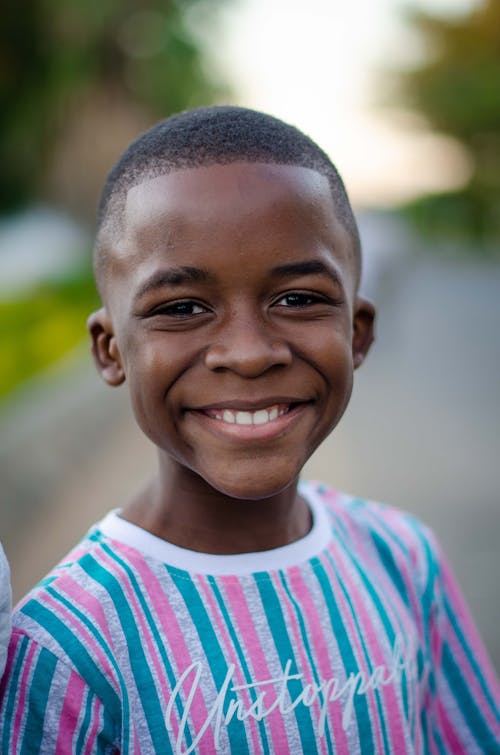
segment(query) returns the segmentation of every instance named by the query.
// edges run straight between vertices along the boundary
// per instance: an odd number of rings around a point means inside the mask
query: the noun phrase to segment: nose
[[[254,318],[233,316],[219,331],[215,340],[209,345],[205,354],[205,363],[209,370],[230,370],[244,377],[250,378],[257,377],[273,367],[283,367],[289,365],[292,360],[292,354],[288,344],[283,339],[278,337],[265,322],[260,322]]]

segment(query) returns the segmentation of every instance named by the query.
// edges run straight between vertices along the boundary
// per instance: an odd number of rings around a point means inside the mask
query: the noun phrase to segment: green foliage
[[[471,186],[461,191],[447,192],[422,197],[411,202],[400,208],[401,212],[423,236],[431,236],[436,240],[459,242],[455,249],[469,254],[473,252],[489,258],[500,256],[500,207],[489,194],[477,193],[476,187]]]
[[[222,0],[68,0],[23,0],[4,0],[0,30],[0,161],[2,174],[0,182],[0,212],[12,209],[43,193],[43,180],[58,140],[68,119],[77,115],[83,97],[101,93],[102,97],[119,97],[121,102],[128,102],[154,119],[184,108],[213,101],[221,94],[221,87],[206,70],[204,55],[188,24],[188,13],[194,6],[207,5],[214,9]]]
[[[66,280],[41,284],[34,290],[29,291],[19,298],[0,302],[0,352],[2,356],[2,369],[0,373],[0,398],[4,396],[25,379],[38,373],[60,358],[87,337],[85,324],[88,314],[98,306],[98,298],[90,270]]]
[[[488,0],[467,17],[451,19],[433,17],[421,12],[413,11],[410,15],[410,20],[424,38],[429,49],[429,57],[421,66],[403,75],[404,93],[408,102],[421,111],[435,128],[451,135],[468,145],[474,144],[478,134],[500,133],[500,100],[499,93],[500,71],[500,3],[496,0]]]
[[[496,0],[486,0],[468,15],[460,18],[438,18],[419,11],[412,11],[409,18],[429,47],[429,56],[420,66],[399,75],[400,92],[407,104],[424,115],[433,128],[454,138],[461,143],[471,158],[473,170],[469,185],[456,194],[436,197],[434,210],[431,198],[420,204],[416,215],[428,217],[432,227],[438,227],[441,210],[444,228],[454,216],[457,229],[462,229],[465,235],[480,239],[486,235],[500,239],[500,3]],[[421,215],[424,206],[428,209]]]

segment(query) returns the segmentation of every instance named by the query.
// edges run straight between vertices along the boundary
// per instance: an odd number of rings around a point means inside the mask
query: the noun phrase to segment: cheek
[[[304,356],[308,354],[315,364],[317,369],[321,372],[326,383],[333,388],[338,388],[346,384],[350,385],[352,381],[353,368],[351,328],[344,322],[330,323],[313,334],[308,334],[308,339],[302,343],[302,347]]]
[[[148,339],[142,338],[130,339],[127,350],[127,379],[132,407],[137,421],[143,431],[150,437],[156,424],[155,419],[160,420],[166,394],[173,380],[172,365],[167,355],[167,350],[159,348]]]
[[[329,348],[323,350],[320,368],[327,385],[329,393],[328,402],[331,407],[334,416],[330,417],[334,424],[339,420],[347,406],[351,395],[353,384],[353,372],[354,374],[351,343],[346,337],[339,339],[335,338],[330,343]]]

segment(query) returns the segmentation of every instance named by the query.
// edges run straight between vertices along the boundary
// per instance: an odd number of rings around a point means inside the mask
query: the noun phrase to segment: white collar
[[[177,546],[150,533],[146,530],[121,518],[119,509],[112,510],[96,526],[100,532],[111,539],[124,544],[137,550],[149,558],[153,558],[171,566],[193,573],[208,574],[216,576],[227,575],[239,576],[258,572],[285,569],[303,563],[317,555],[326,548],[331,536],[331,524],[322,501],[312,488],[306,483],[300,483],[299,491],[309,504],[313,520],[312,528],[303,538],[284,546],[264,551],[236,554],[220,555],[197,552]]]

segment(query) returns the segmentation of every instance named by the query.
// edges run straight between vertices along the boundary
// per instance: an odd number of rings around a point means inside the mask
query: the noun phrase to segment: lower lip
[[[291,428],[307,408],[310,404],[299,404],[284,414],[269,422],[259,425],[243,425],[235,423],[228,423],[210,416],[202,412],[190,412],[190,415],[199,419],[208,428],[214,433],[221,437],[243,441],[262,440],[273,439],[281,435]]]

